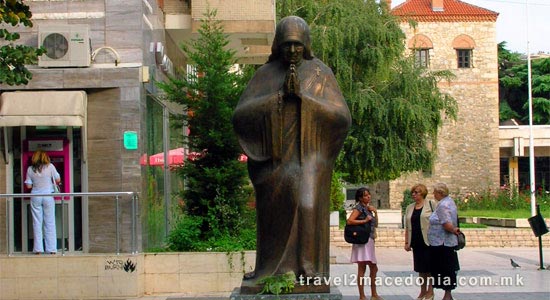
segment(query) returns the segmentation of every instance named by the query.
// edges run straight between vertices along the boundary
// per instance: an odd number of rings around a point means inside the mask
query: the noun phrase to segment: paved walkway
[[[465,248],[459,252],[459,259],[461,267],[459,274],[459,286],[453,293],[454,298],[458,300],[550,300],[550,270],[539,270],[539,253],[538,248]],[[414,282],[417,273],[412,272],[412,253],[399,249],[377,249],[377,254],[380,279],[382,283],[378,289],[378,293],[386,300],[415,300],[420,288]],[[332,249],[331,255],[336,255],[336,263],[331,265],[331,274],[333,282],[337,285],[343,296],[343,300],[358,300],[355,274],[357,270],[356,264],[349,264],[349,249]],[[198,295],[194,297],[183,295],[171,295],[151,297],[143,297],[139,300],[169,300],[186,299],[215,300],[228,299],[228,295]],[[550,249],[544,249],[545,266],[550,267]],[[515,269],[511,266],[510,257],[522,267]],[[442,299],[443,291],[435,290],[436,299]],[[371,291],[366,288],[367,296]]]

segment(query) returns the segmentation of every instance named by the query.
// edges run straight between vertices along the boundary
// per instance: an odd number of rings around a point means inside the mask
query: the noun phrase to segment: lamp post
[[[531,63],[529,39],[529,15],[528,0],[526,0],[526,22],[527,34],[526,32],[527,40],[527,55],[528,77],[528,95],[529,117],[529,154],[530,186],[530,192],[531,214],[532,216],[536,215],[536,209],[535,186],[535,169],[534,144],[533,125],[532,90],[532,78]]]
[[[527,33],[526,31],[527,41],[527,54],[528,76],[528,94],[529,116],[529,156],[530,184],[530,194],[531,212],[531,216],[533,217],[540,213],[540,210],[536,203],[535,173],[534,141],[533,128],[533,118],[532,95],[532,81],[531,62],[529,40],[529,9],[528,4],[529,0],[526,0],[526,25]],[[542,237],[542,234],[538,236],[539,255],[539,259],[540,265],[539,270],[544,270],[545,268],[543,264]]]

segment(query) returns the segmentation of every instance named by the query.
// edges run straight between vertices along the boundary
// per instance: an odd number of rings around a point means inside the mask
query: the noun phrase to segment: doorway
[[[82,136],[80,127],[62,126],[21,126],[11,128],[13,161],[12,191],[16,193],[29,193],[30,191],[25,189],[24,184],[27,168],[33,153],[38,149],[46,151],[50,157],[52,163],[60,174],[62,179],[61,192],[70,193],[82,191],[81,169],[82,163]],[[83,226],[82,201],[81,197],[55,197],[56,202],[55,211],[56,219],[57,247],[58,251],[83,251],[83,238],[82,230]],[[13,252],[27,253],[32,252],[33,242],[32,221],[30,209],[30,198],[20,198],[13,201],[13,208],[9,210],[13,212],[11,236],[13,240]]]

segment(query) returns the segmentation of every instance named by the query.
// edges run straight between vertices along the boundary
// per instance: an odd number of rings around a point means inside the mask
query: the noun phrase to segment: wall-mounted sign
[[[124,148],[127,150],[137,150],[138,148],[138,137],[137,132],[133,131],[125,131],[123,136],[123,140]]]
[[[30,140],[28,144],[29,151],[35,151],[39,149],[43,150],[44,151],[63,151],[63,140]]]
[[[174,75],[174,69],[173,64],[171,60],[167,55],[165,49],[165,48],[162,42],[153,42],[150,46],[150,51],[154,53],[154,54],[156,65],[160,67],[161,71],[170,75]]]

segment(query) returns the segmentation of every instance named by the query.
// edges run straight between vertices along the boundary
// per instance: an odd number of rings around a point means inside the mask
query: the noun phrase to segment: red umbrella
[[[185,152],[184,148],[175,148],[177,149],[172,149],[168,151],[168,165],[171,166],[178,165],[182,165],[184,162],[185,156]],[[150,156],[149,159],[149,165],[152,166],[163,166],[164,164],[164,152],[162,152]]]
[[[186,154],[186,149],[182,148],[178,148],[169,150],[168,155],[168,166],[180,166],[184,164],[185,159],[191,160],[195,160],[201,157],[204,153],[196,152],[190,152]],[[140,159],[140,165],[160,166],[164,166],[164,151],[156,154],[149,156],[149,160],[147,164],[146,154],[142,155]],[[244,154],[241,154],[238,159],[238,161],[243,162],[247,162],[248,157]]]
[[[147,162],[147,155],[145,152],[140,158],[140,165],[145,165],[149,164]]]

